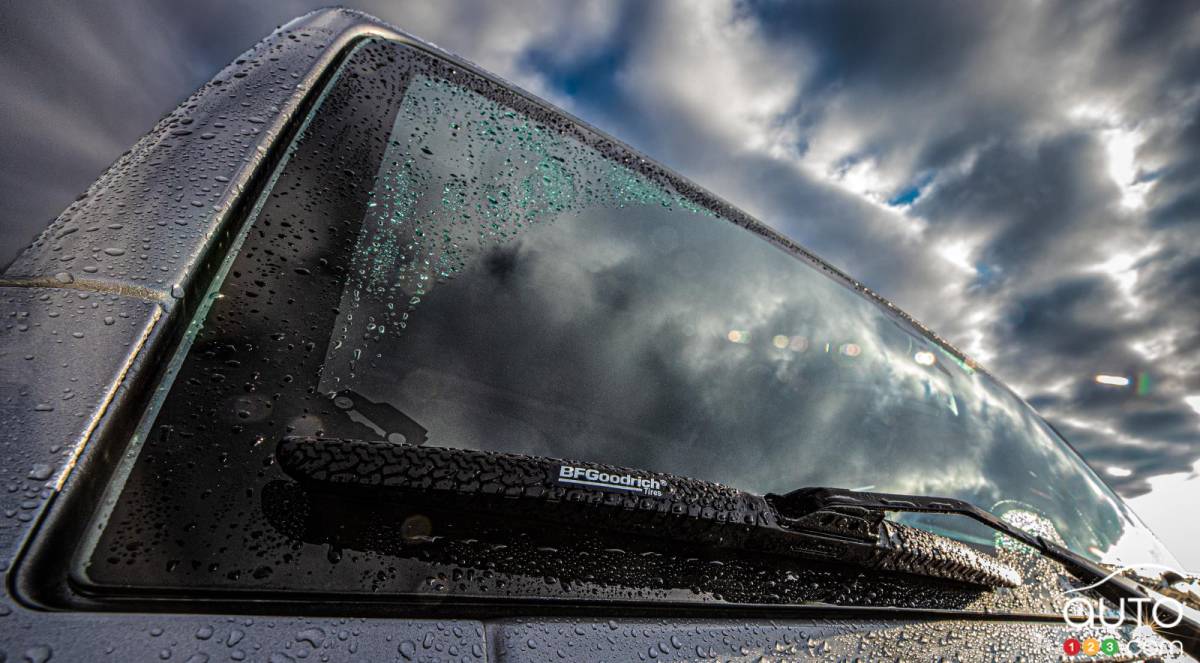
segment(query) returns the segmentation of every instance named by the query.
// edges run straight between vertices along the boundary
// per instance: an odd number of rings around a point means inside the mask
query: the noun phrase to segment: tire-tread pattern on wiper
[[[785,495],[760,496],[711,482],[594,463],[584,463],[506,453],[331,438],[291,437],[280,441],[276,455],[283,470],[309,490],[381,501],[427,500],[445,508],[489,513],[522,521],[551,522],[567,527],[597,528],[710,546],[841,563],[997,587],[1014,587],[1022,583],[1019,573],[993,558],[952,539],[883,519],[886,511],[933,509],[880,508],[870,500],[854,504],[853,497],[873,494],[810,488]]]

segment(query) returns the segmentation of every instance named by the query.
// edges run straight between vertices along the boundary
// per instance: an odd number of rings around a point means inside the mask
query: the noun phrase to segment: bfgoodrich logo
[[[657,496],[661,496],[667,485],[665,481],[653,478],[639,477],[628,474],[608,473],[592,468],[563,465],[559,468],[558,482],[565,483]]]

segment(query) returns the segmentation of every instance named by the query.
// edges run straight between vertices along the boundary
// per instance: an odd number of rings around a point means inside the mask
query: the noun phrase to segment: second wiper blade
[[[291,437],[280,441],[276,455],[283,470],[309,490],[379,501],[429,500],[444,508],[488,513],[529,522],[552,522],[565,527],[596,528],[703,545],[834,562],[851,562],[867,567],[997,587],[1014,587],[1021,584],[1019,573],[991,557],[951,539],[885,520],[883,510],[851,503],[830,503],[814,493],[760,496],[710,482],[605,465],[503,453],[330,438]]]

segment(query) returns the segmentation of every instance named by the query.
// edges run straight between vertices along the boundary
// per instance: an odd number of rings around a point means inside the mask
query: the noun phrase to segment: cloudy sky
[[[1200,506],[1200,191],[1200,9],[1188,2],[829,3],[704,1],[600,2],[442,0],[365,4],[360,7],[553,101],[713,190],[857,277],[963,348],[1034,404],[1134,506],[1187,565],[1200,570],[1200,525],[1172,521],[1179,499]],[[4,264],[159,118],[234,57],[279,24],[321,3],[214,1],[181,8],[170,2],[3,3],[0,8],[0,262]],[[1097,374],[1127,378],[1127,386],[1099,384]]]

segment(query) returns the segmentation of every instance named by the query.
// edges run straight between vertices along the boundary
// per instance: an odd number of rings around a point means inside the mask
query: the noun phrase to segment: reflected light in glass
[[[749,342],[749,335],[747,332],[739,330],[730,330],[727,335],[727,337],[730,342],[743,344]]]
[[[1130,379],[1123,376],[1117,376],[1101,374],[1095,376],[1095,382],[1107,385],[1124,387],[1130,385]]]
[[[789,343],[789,337],[782,335],[777,335],[772,338],[772,343],[775,347],[779,349],[783,349],[787,347]]]
[[[1148,395],[1153,388],[1153,380],[1149,374],[1143,372],[1138,374],[1135,386],[1135,392],[1140,396]]]
[[[914,361],[918,364],[924,366],[930,366],[934,364],[936,360],[935,356],[932,352],[924,351],[920,351],[914,354]]]

